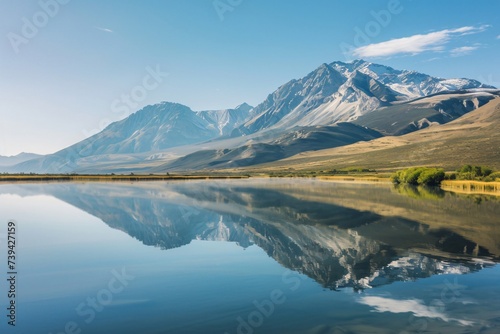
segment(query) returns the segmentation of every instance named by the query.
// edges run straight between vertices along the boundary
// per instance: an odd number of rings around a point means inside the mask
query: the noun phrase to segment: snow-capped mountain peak
[[[292,80],[281,86],[252,111],[256,116],[238,128],[232,135],[248,134],[269,128],[282,129],[297,126],[331,125],[341,121],[351,121],[365,114],[392,103],[406,101],[445,91],[452,91],[476,88],[495,88],[470,79],[448,79],[438,78],[414,71],[404,70],[397,70],[388,66],[367,62],[363,60],[355,60],[349,63],[338,61],[328,64],[323,64],[303,78],[296,80]]]

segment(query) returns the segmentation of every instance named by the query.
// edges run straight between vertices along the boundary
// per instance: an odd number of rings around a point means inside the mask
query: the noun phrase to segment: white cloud
[[[95,28],[102,31],[109,33],[114,33],[114,31],[110,29],[106,28],[98,27],[96,26]]]
[[[423,34],[419,34],[407,37],[400,38],[378,43],[371,44],[357,48],[353,51],[353,55],[360,58],[371,57],[378,57],[391,56],[399,54],[409,54],[414,55],[429,51],[436,51],[434,52],[444,51],[444,45],[452,39],[457,37],[481,32],[487,29],[489,26],[484,25],[478,27],[466,26],[455,29],[449,29]]]
[[[480,47],[476,46],[465,46],[461,47],[455,48],[450,51],[450,55],[454,57],[456,57],[468,54],[475,50],[476,50]]]
[[[441,59],[441,57],[434,57],[429,59],[428,59],[423,62],[431,62]]]
[[[403,300],[399,300],[375,296],[365,296],[360,299],[360,303],[373,307],[376,312],[406,313],[412,313],[416,317],[420,317],[440,319],[446,322],[454,321],[459,323],[464,326],[469,326],[475,324],[471,321],[451,318],[444,313],[439,311],[437,307],[428,306],[424,305],[422,301],[415,299]]]
[[[500,35],[499,35],[495,38],[500,39]]]

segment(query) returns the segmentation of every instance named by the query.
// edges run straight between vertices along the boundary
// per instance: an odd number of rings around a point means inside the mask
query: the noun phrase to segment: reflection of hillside
[[[400,195],[391,185],[377,184],[368,186],[360,184],[352,184],[324,182],[293,181],[299,183],[303,183],[303,186],[292,187],[277,183],[268,187],[285,193],[301,200],[337,205],[362,211],[368,211],[386,217],[398,217],[419,222],[426,225],[432,230],[438,230],[443,229],[450,230],[488,249],[490,253],[500,256],[500,224],[498,224],[498,217],[500,210],[500,201],[488,196],[484,196],[480,199],[446,192],[444,197],[439,201],[423,200]]]
[[[264,183],[254,186],[248,182],[187,182],[181,183],[102,184],[58,184],[21,186],[18,191],[51,194],[99,218],[112,227],[123,231],[146,244],[168,249],[188,244],[194,239],[207,240],[234,241],[244,247],[255,244],[285,267],[302,272],[326,287],[333,288],[349,286],[360,288],[450,272],[465,273],[480,269],[482,264],[470,260],[474,257],[492,257],[488,249],[478,242],[444,227],[433,228],[414,219],[403,218],[410,212],[421,210],[434,210],[426,201],[419,201],[399,195],[388,188],[378,187],[305,182],[292,186],[282,182]],[[480,231],[483,225],[489,228],[491,221],[478,219],[476,224]],[[456,199],[445,196],[439,203],[453,204]],[[453,219],[448,215],[442,214],[435,219]],[[493,212],[499,208],[492,205]]]

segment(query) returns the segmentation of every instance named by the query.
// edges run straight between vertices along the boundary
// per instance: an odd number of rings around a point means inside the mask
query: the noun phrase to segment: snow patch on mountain
[[[217,129],[218,134],[222,136],[230,134],[233,129],[239,126],[249,119],[250,113],[253,108],[246,103],[244,103],[233,109],[217,110],[202,111],[196,112],[197,115],[209,123],[211,127]]]

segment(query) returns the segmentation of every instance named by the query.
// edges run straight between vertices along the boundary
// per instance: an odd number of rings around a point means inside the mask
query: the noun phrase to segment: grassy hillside
[[[336,147],[381,137],[382,135],[376,131],[369,129],[350,123],[340,123],[333,126],[315,126],[299,128],[281,136],[267,143],[253,143],[230,149],[206,150],[198,151],[156,168],[151,169],[151,172],[182,171],[213,169],[231,168],[255,165],[286,158],[301,152]]]
[[[394,170],[414,166],[432,166],[441,167],[447,170],[453,170],[464,164],[470,163],[500,169],[500,98],[497,97],[482,107],[458,119],[443,125],[435,125],[422,130],[398,137],[385,137],[365,142],[361,142],[346,146],[313,152],[305,152],[286,159],[245,169],[245,171],[264,172],[290,170],[328,170],[353,166],[359,166],[381,170]]]

